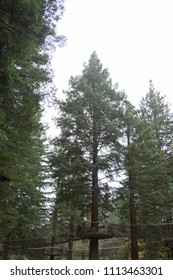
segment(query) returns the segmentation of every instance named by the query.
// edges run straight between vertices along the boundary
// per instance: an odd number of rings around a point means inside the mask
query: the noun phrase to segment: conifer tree
[[[34,0],[28,1],[21,0],[12,2],[8,0],[6,1],[0,1],[0,28],[1,32],[0,37],[0,152],[1,156],[0,161],[0,228],[0,242],[4,243],[7,239],[30,237],[31,233],[39,228],[39,222],[40,218],[38,214],[43,203],[43,196],[40,188],[44,185],[45,172],[44,161],[45,150],[43,144],[44,140],[44,129],[41,123],[41,119],[43,107],[42,106],[49,93],[46,89],[51,84],[52,74],[49,65],[50,60],[49,53],[55,43],[62,38],[55,33],[55,26],[56,22],[63,12],[63,1],[57,1],[53,0],[47,1],[43,0],[39,1]],[[7,249],[3,253],[7,258]]]
[[[169,258],[167,251],[171,251],[170,244],[163,243],[168,237],[161,226],[162,222],[170,220],[172,204],[172,179],[170,175],[170,160],[171,156],[170,149],[170,139],[172,123],[171,120],[172,116],[169,110],[168,104],[164,103],[164,98],[158,93],[153,90],[153,86],[150,85],[149,93],[142,100],[140,110],[136,111],[133,107],[127,107],[124,119],[125,136],[127,144],[125,145],[124,164],[126,178],[121,188],[117,192],[117,202],[123,219],[127,225],[130,218],[131,232],[131,259],[138,259],[137,247],[143,244],[144,256],[145,259],[152,259]],[[128,205],[129,211],[126,210]]]
[[[65,101],[59,101],[58,103],[60,115],[57,121],[57,125],[61,130],[62,135],[72,144],[76,143],[81,149],[86,166],[87,181],[90,183],[91,199],[90,203],[91,211],[91,229],[92,235],[90,239],[90,259],[98,259],[98,237],[93,235],[98,233],[99,225],[99,217],[100,191],[99,174],[103,173],[105,178],[109,179],[111,175],[116,173],[119,168],[119,155],[118,150],[121,146],[119,142],[121,134],[121,122],[122,110],[124,99],[124,93],[119,91],[113,86],[107,70],[103,68],[95,52],[90,57],[88,65],[84,64],[84,69],[81,76],[73,77],[70,79],[69,88],[65,93],[66,97]],[[76,169],[72,172],[78,172],[78,168],[76,165]]]
[[[155,183],[155,189],[158,189],[160,195],[156,196],[154,190],[153,191],[154,198],[153,205],[156,200],[157,212],[155,209],[155,217],[157,216],[160,221],[164,221],[167,225],[167,239],[170,239],[169,234],[169,223],[172,223],[172,216],[173,196],[172,181],[173,179],[171,169],[172,171],[172,156],[171,143],[173,136],[173,115],[170,108],[170,104],[166,101],[164,96],[161,96],[160,92],[156,91],[151,80],[150,82],[149,91],[146,95],[142,100],[140,105],[140,109],[142,113],[142,117],[146,120],[147,124],[151,126],[155,138],[157,142],[156,150],[158,154],[162,154],[162,158],[157,161],[158,172],[160,175]],[[167,246],[170,256],[172,253],[172,246],[171,242],[165,242],[166,248]],[[153,180],[155,177],[155,172],[152,175]],[[156,214],[159,210],[161,214]],[[173,258],[173,255],[170,257]]]

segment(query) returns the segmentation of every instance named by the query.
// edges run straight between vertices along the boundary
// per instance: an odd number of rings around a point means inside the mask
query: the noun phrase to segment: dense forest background
[[[150,81],[148,91],[139,103],[139,108],[135,108],[130,102],[124,91],[119,90],[118,85],[113,84],[107,69],[104,69],[96,53],[92,53],[81,74],[71,78],[63,99],[58,98],[52,81],[51,56],[57,46],[63,46],[65,39],[62,35],[56,33],[56,27],[63,14],[64,8],[64,0],[33,0],[27,1],[21,0],[13,1],[0,1],[0,259],[7,259],[173,259],[173,116],[171,106]],[[57,136],[50,140],[46,135],[47,128],[42,119],[44,111],[49,102],[53,103],[57,113],[54,121],[57,128]]]

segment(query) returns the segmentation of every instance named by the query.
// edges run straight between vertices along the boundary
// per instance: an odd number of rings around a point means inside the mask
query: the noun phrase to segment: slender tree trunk
[[[91,232],[98,232],[98,198],[99,194],[98,185],[98,174],[97,167],[93,172],[93,184],[92,199],[91,216]],[[89,259],[92,260],[97,260],[99,259],[98,246],[99,245],[98,238],[96,237],[92,237],[90,240],[90,252]]]
[[[127,142],[129,150],[128,157],[128,169],[129,167],[128,175],[130,198],[130,223],[131,241],[131,259],[134,260],[138,260],[138,232],[137,225],[136,206],[135,200],[134,183],[134,179],[132,167],[133,163],[132,153],[130,149],[130,130],[128,126],[127,133]]]
[[[72,260],[73,258],[73,240],[69,240],[68,244],[67,259],[68,260]],[[74,227],[73,218],[71,218],[69,227],[70,235],[71,236],[73,236],[74,231]]]
[[[99,193],[98,188],[98,173],[96,168],[93,173],[93,184],[92,199],[91,216],[91,232],[98,232],[98,197]],[[99,259],[98,246],[98,238],[96,237],[92,237],[90,240],[90,252],[89,259],[92,260],[97,260]]]
[[[138,260],[138,234],[137,223],[136,214],[135,197],[133,190],[130,194],[130,216],[131,232],[131,259],[134,260]]]
[[[98,260],[99,258],[98,248],[99,246],[98,238],[94,238],[94,237],[90,239],[90,250],[89,259],[92,260]]]
[[[71,239],[68,243],[68,247],[67,256],[67,260],[72,260],[73,258],[73,242]]]
[[[55,256],[54,254],[55,254],[56,237],[57,228],[58,212],[58,194],[55,195],[57,195],[55,205],[53,216],[53,221],[52,234],[51,243],[50,256],[50,260],[54,260]]]
[[[97,130],[95,118],[93,120],[93,162],[92,181],[92,196],[91,215],[91,231],[94,232],[98,232],[98,206],[99,196],[98,177],[98,168],[97,164],[98,158],[98,153],[97,148],[98,150],[97,137]],[[99,254],[98,249],[99,245],[98,238],[93,236],[90,240],[90,250],[89,259],[92,260],[98,260],[99,258]]]

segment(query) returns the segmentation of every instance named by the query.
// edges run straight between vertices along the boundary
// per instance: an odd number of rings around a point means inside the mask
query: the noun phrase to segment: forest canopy
[[[105,69],[95,51],[91,55],[88,62],[84,64],[82,74],[70,78],[68,87],[63,93],[63,100],[56,95],[52,80],[53,72],[50,65],[52,53],[57,46],[63,46],[65,37],[56,33],[56,27],[64,12],[64,0],[14,1],[7,0],[0,3],[0,156],[0,259],[150,259],[173,259],[173,114],[170,105],[162,94],[154,88],[153,82],[149,81],[148,93],[140,100],[139,109],[132,105],[125,92],[119,89],[118,84],[113,84],[108,69]],[[42,119],[47,100],[53,102],[58,115],[54,119],[58,134],[51,140],[47,139],[45,126]]]
[[[56,42],[63,43],[64,38],[55,32],[55,26],[57,22],[62,16],[64,8],[64,1],[46,0],[36,1],[38,0],[24,1],[25,0],[11,1],[7,0],[5,1],[0,1],[0,107],[0,200],[0,247],[2,258],[8,258],[8,248],[10,240],[21,240],[30,239],[39,234],[38,232],[43,224],[45,198],[42,189],[45,184],[46,171],[45,156],[46,152],[44,144],[44,127],[41,120],[44,102],[51,95],[52,79],[52,71],[50,67],[50,51],[56,46]]]

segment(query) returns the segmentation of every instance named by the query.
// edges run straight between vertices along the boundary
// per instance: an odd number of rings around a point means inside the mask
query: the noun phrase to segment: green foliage
[[[125,95],[113,86],[107,70],[103,69],[102,65],[95,52],[90,57],[88,65],[84,64],[84,69],[81,76],[71,77],[69,84],[69,89],[65,92],[66,98],[64,101],[56,101],[59,111],[59,116],[56,121],[57,127],[61,129],[60,136],[54,142],[55,144],[53,169],[59,191],[58,190],[59,199],[69,205],[73,210],[77,209],[80,213],[81,218],[88,218],[88,212],[91,212],[91,226],[94,222],[98,223],[98,213],[99,209],[104,209],[108,212],[110,211],[109,188],[106,182],[113,179],[113,175],[119,170],[119,149],[121,146],[119,142],[121,135],[121,118]],[[105,177],[103,184],[100,178],[101,174]]]
[[[44,102],[49,94],[46,88],[51,84],[52,74],[49,65],[50,60],[49,51],[51,46],[61,39],[55,32],[56,19],[57,15],[61,16],[63,11],[63,1],[58,2],[54,0],[47,1],[25,0],[11,1],[0,1],[0,106],[0,212],[0,239],[2,243],[13,238],[25,239],[37,233],[39,226],[41,227],[41,209],[44,204],[44,197],[41,189],[45,183],[45,177],[47,170],[45,162],[44,128],[41,122],[43,101]],[[56,15],[53,13],[57,11]]]
[[[152,83],[152,81],[150,81],[149,91],[146,95],[145,98],[142,98],[140,106],[140,110],[141,110],[143,118],[145,118],[152,128],[156,138],[159,142],[160,149],[161,149],[166,152],[170,152],[170,145],[173,138],[173,122],[172,124],[173,115],[171,111],[170,110],[170,104],[165,100],[165,96],[161,96],[160,92],[156,91]]]
[[[145,249],[143,254],[145,259],[157,259],[164,258],[169,250],[165,242],[169,237],[168,231],[162,230],[160,226],[164,221],[172,221],[172,215],[171,210],[173,206],[172,179],[172,175],[170,172],[171,161],[170,140],[172,137],[172,114],[168,105],[164,100],[160,93],[154,91],[154,87],[150,84],[149,93],[142,99],[140,111],[136,111],[128,104],[124,120],[127,129],[128,137],[128,144],[125,148],[124,159],[124,170],[128,177],[124,181],[123,187],[117,191],[117,211],[124,223],[129,224],[130,216],[130,191],[128,175],[131,171],[131,185],[133,189],[135,199],[136,215],[138,230],[138,242],[142,241]]]
[[[69,88],[65,93],[67,98],[63,101],[55,101],[60,113],[56,122],[61,134],[54,141],[54,154],[51,159],[54,177],[57,185],[59,212],[67,222],[73,215],[69,211],[76,209],[78,216],[77,220],[84,217],[88,221],[88,213],[91,212],[91,221],[101,221],[106,224],[114,212],[115,220],[129,228],[132,221],[130,205],[133,194],[135,213],[133,217],[136,221],[138,235],[139,257],[146,259],[159,259],[168,257],[167,253],[171,248],[166,241],[169,233],[160,225],[173,219],[171,211],[173,198],[172,185],[172,132],[172,116],[169,105],[161,95],[154,88],[151,81],[148,94],[142,99],[140,109],[136,110],[127,100],[124,93],[117,91],[117,87],[113,86],[107,70],[103,68],[95,52],[91,56],[88,64],[84,64],[84,69],[81,76],[71,77],[69,84]],[[115,175],[120,173],[124,178],[117,189],[115,199],[115,189],[108,183],[115,180]],[[125,258],[129,258],[129,244],[121,248],[120,257],[124,254]],[[66,206],[70,210],[64,211]],[[153,250],[154,246],[157,246],[157,250]]]

